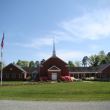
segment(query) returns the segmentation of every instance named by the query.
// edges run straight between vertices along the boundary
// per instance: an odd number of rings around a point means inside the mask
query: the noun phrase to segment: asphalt
[[[110,101],[100,102],[57,102],[57,101],[55,102],[51,101],[53,102],[45,101],[20,101],[4,100],[0,100],[0,110],[110,110]]]

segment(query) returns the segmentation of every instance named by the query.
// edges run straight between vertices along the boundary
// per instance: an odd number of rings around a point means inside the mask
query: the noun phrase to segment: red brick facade
[[[110,65],[107,66],[107,67],[102,70],[101,74],[101,78],[105,80],[110,80]]]
[[[64,61],[57,57],[51,57],[48,59],[41,65],[40,70],[40,77],[47,77],[48,80],[52,80],[52,73],[57,73],[57,79],[58,81],[61,77],[62,76],[69,76],[69,71],[67,65],[68,64],[64,62]],[[50,72],[49,70],[50,68]]]

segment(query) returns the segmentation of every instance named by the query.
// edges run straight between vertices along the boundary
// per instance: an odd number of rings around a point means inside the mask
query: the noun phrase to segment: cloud
[[[29,48],[41,48],[43,46],[48,46],[52,45],[53,41],[53,38],[50,36],[46,36],[48,37],[35,38],[34,38],[28,42],[26,43],[14,43],[13,45],[24,47]]]
[[[74,51],[70,50],[59,50],[57,51],[58,53],[57,54],[58,56],[66,61],[72,60],[77,61],[78,60],[82,60],[83,56],[89,56],[91,54],[86,52],[80,51],[76,50],[78,51],[72,50]]]
[[[96,40],[105,38],[110,37],[110,24],[109,26],[110,22],[110,10],[106,9],[107,10],[100,10],[89,13],[85,13],[84,15],[74,18],[73,19],[61,22],[60,26],[63,30],[64,29],[65,32],[70,34],[71,36],[75,38],[75,37],[81,39],[83,39]]]
[[[85,42],[85,40],[90,40],[94,41],[95,40],[99,40],[107,38],[110,38],[110,10],[108,9],[104,9],[102,10],[95,10],[92,12],[87,12],[79,16],[73,18],[69,20],[61,21],[63,22],[58,23],[58,27],[57,30],[53,30],[49,32],[50,33],[46,35],[42,35],[42,37],[33,38],[33,39],[26,43],[16,43],[16,45],[24,47],[36,48],[40,48],[45,46],[49,46],[52,45],[52,40],[54,36],[55,38],[56,43],[64,42],[75,42],[79,43],[81,41]]]

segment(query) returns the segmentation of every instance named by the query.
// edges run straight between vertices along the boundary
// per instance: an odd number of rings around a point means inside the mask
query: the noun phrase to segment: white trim
[[[55,71],[55,72],[59,71],[60,73],[61,69],[57,68],[59,67],[53,66],[49,68],[48,71],[52,71],[52,72]],[[52,69],[52,68],[56,68],[53,70]]]
[[[68,72],[71,74],[75,74],[86,73],[100,73],[98,72]]]
[[[54,72],[60,72],[62,70],[49,70],[47,71]]]

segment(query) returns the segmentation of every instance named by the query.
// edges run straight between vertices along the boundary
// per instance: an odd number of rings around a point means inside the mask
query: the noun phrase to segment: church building
[[[71,76],[69,74],[68,66],[67,63],[63,61],[63,60],[56,56],[55,43],[54,41],[53,44],[53,49],[52,56],[45,61],[40,65],[40,69],[39,74],[40,80],[51,80],[55,81],[62,80],[62,77],[69,76],[67,77]]]

